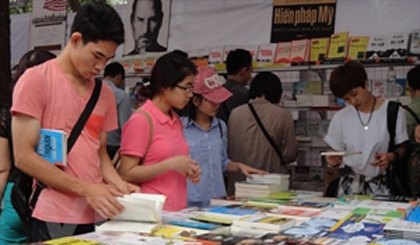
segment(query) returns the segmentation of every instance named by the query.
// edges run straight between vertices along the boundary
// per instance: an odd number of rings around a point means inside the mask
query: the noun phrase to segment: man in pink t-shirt
[[[114,95],[109,86],[103,84],[98,101],[75,144],[67,158],[67,167],[59,168],[49,163],[37,154],[34,149],[38,142],[40,128],[63,130],[69,135],[80,116],[93,92],[94,82],[93,77],[97,75],[114,55],[118,45],[124,42],[124,31],[122,22],[116,11],[108,5],[101,3],[91,3],[81,7],[74,19],[70,39],[63,51],[56,59],[27,70],[18,81],[14,90],[12,112],[13,116],[12,127],[16,164],[19,169],[47,186],[41,192],[32,215],[29,242],[43,241],[53,238],[80,234],[93,231],[95,222],[115,216],[123,211],[123,206],[117,202],[115,196],[141,191],[138,187],[123,181],[114,168],[106,152],[106,132],[118,128]]]

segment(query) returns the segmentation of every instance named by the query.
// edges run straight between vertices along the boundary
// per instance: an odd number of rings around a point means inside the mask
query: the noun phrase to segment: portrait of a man
[[[132,0],[128,3],[130,12],[129,19],[130,28],[125,27],[127,31],[126,36],[126,55],[134,55],[149,52],[161,52],[167,50],[167,43],[169,28],[169,22],[170,0],[144,0]],[[131,37],[130,37],[128,28],[131,30]]]

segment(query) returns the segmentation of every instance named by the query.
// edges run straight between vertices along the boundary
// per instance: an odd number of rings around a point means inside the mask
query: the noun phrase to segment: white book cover
[[[223,63],[223,46],[216,46],[218,47],[214,47],[210,48],[209,55],[209,65],[219,64]]]
[[[264,44],[259,46],[259,49],[257,57],[257,62],[263,63],[266,64],[273,64],[274,60],[274,57],[276,48],[276,44]]]
[[[117,201],[125,207],[125,211],[118,215],[113,217],[110,221],[104,223],[96,227],[96,231],[103,232],[141,232],[150,233],[159,227],[162,219],[162,211],[164,202],[166,198],[164,195],[139,193],[134,193],[121,197],[117,197]]]
[[[407,53],[409,33],[405,33],[401,32],[402,33],[391,33],[388,35],[387,42],[387,54],[389,58],[402,58],[407,56]]]
[[[410,46],[409,50],[410,54],[415,55],[420,55],[420,29],[418,30],[414,30],[411,32],[410,41]]]

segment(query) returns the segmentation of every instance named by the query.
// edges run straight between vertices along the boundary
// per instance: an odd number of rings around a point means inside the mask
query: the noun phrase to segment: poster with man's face
[[[128,0],[127,8],[127,16],[125,24],[126,38],[124,51],[124,55],[132,55],[143,54],[147,52],[162,52],[167,50],[169,31],[170,12],[171,0]]]

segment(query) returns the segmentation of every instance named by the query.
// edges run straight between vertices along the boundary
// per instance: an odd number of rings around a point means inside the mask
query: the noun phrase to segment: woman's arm
[[[118,170],[123,180],[127,181],[131,183],[141,183],[147,181],[156,177],[170,170],[174,170],[184,175],[193,176],[199,169],[198,163],[194,160],[187,156],[182,155],[170,158],[154,164],[150,165],[139,165],[141,158],[136,156],[126,155],[121,155],[121,165]]]
[[[7,181],[11,167],[11,162],[10,151],[8,142],[8,138],[0,137],[0,201],[3,197],[3,195],[6,187]]]

